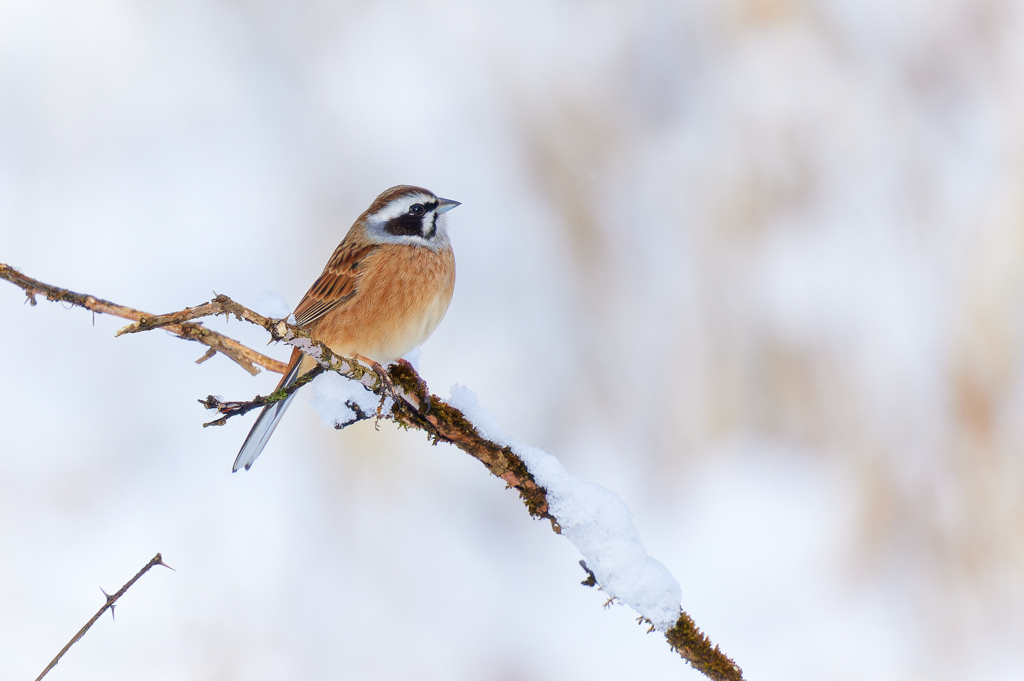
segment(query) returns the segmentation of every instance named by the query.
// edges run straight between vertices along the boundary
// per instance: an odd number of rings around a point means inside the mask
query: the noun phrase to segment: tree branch
[[[61,650],[37,678],[36,681],[43,679],[51,669],[57,665],[61,658],[93,625],[109,608],[113,614],[116,601],[147,572],[154,566],[159,565],[173,569],[162,561],[162,555],[158,553],[133,577],[112,596],[103,592],[106,597],[106,603],[94,615],[72,638]]]
[[[480,436],[476,429],[461,412],[425,390],[425,384],[408,362],[399,362],[388,367],[387,372],[396,390],[390,417],[403,426],[425,431],[435,444],[441,441],[451,443],[478,459],[494,474],[519,492],[531,515],[550,520],[555,531],[559,531],[556,520],[548,513],[546,493],[535,481],[523,462],[506,446],[500,446]],[[265,318],[240,305],[226,296],[220,295],[208,303],[176,313],[152,317],[142,326],[130,325],[121,332],[132,333],[179,322],[182,314],[190,319],[223,314],[230,314],[266,329],[274,340],[295,345],[318,361],[323,367],[360,383],[373,392],[383,397],[389,387],[374,370],[363,365],[356,359],[339,356],[323,343],[310,338],[308,331],[285,321]],[[289,391],[278,391],[285,394],[259,397],[250,402],[228,403],[226,420],[236,410],[241,413],[286,397]],[[421,412],[421,406],[428,399],[432,410],[425,417]],[[209,408],[220,408],[219,401],[199,400]],[[219,426],[222,420],[210,422]]]
[[[151,316],[144,312],[85,294],[76,293],[62,288],[52,286],[26,276],[8,265],[0,262],[0,277],[23,289],[30,304],[36,306],[36,295],[44,295],[49,301],[66,302],[95,312],[133,320],[138,324],[147,324]],[[218,351],[233,360],[252,375],[259,373],[257,365],[275,373],[284,373],[287,365],[255,351],[224,335],[206,328],[200,324],[175,323],[160,325],[169,332],[182,338],[204,344],[211,349],[197,363],[204,361]]]
[[[104,312],[111,308],[131,312],[119,315],[136,321],[119,331],[118,335],[162,328],[189,339],[206,343],[214,350],[229,354],[215,344],[179,331],[194,327],[214,334],[192,320],[207,316],[230,315],[264,328],[274,341],[282,341],[299,348],[319,362],[323,370],[333,371],[359,383],[381,397],[393,397],[390,413],[381,415],[405,427],[424,431],[433,443],[448,442],[482,462],[490,472],[517,490],[531,516],[549,520],[555,533],[562,533],[557,520],[550,512],[546,489],[537,482],[522,459],[510,447],[487,440],[462,412],[428,391],[424,382],[408,362],[403,361],[390,365],[386,370],[389,381],[357,360],[337,355],[322,343],[311,338],[308,331],[285,321],[266,318],[222,295],[205,304],[168,314],[154,316],[46,285],[21,275],[5,265],[0,265],[0,276],[24,288],[32,302],[34,293],[45,293],[50,300],[70,300],[90,309],[95,309],[68,297],[74,296],[95,306],[102,304]],[[688,614],[680,609],[679,619],[665,633],[669,645],[696,669],[714,681],[742,681],[742,670],[700,631]],[[230,417],[287,397],[297,387],[245,402],[221,402],[211,397],[200,402],[223,413],[224,417],[205,425],[221,425]],[[356,419],[367,416],[358,412]],[[585,568],[592,579],[594,574]]]

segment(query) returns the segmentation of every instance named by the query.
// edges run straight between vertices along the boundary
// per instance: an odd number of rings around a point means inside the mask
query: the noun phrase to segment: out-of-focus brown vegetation
[[[1024,215],[1020,110],[1024,88],[1021,10],[1009,2],[951,2],[940,6],[754,1],[610,10],[621,28],[583,79],[558,80],[534,100],[522,128],[538,186],[556,214],[576,287],[575,306],[587,340],[579,365],[615,366],[623,351],[650,363],[651,374],[633,375],[635,382],[665,391],[631,433],[657,460],[651,470],[686,475],[688,460],[716,452],[715,443],[738,437],[792,442],[811,456],[836,460],[847,471],[861,504],[859,536],[848,545],[854,574],[908,570],[898,578],[918,583],[919,604],[953,628],[963,625],[950,593],[981,608],[1021,601],[1024,578],[1024,376]],[[601,384],[584,391],[609,399]]]
[[[581,475],[624,493],[656,557],[671,551],[695,619],[752,677],[831,678],[838,667],[880,678],[979,678],[1019,669],[1024,615],[1024,125],[1024,9],[1014,0],[883,1],[709,0],[622,2],[321,2],[156,5],[108,2],[87,10],[54,2],[0,4],[0,226],[0,254],[38,277],[149,309],[175,309],[221,290],[246,303],[271,288],[294,303],[367,201],[389,184],[416,182],[464,203],[451,217],[460,277],[450,314],[425,349],[424,375],[439,394],[453,381],[469,384],[517,437],[548,449]],[[0,583],[28,583],[67,546],[35,550],[57,527],[114,547],[145,531],[180,539],[175,553],[208,579],[204,608],[165,616],[179,631],[200,631],[210,650],[179,659],[181,671],[219,669],[225,676],[336,676],[340,661],[369,678],[408,678],[411,670],[441,678],[570,678],[585,668],[620,679],[639,664],[599,627],[557,646],[537,622],[582,633],[561,591],[545,593],[513,619],[528,591],[506,588],[539,562],[503,552],[533,541],[509,511],[397,433],[350,431],[341,440],[295,407],[260,463],[268,473],[227,489],[210,461],[237,443],[184,431],[193,416],[172,410],[210,392],[253,394],[208,361],[197,375],[145,366],[122,338],[110,350],[89,337],[58,337],[33,316],[42,336],[31,343],[46,358],[80,351],[121,372],[46,373],[50,364],[0,366],[12,383],[111,393],[64,415],[61,428],[51,428],[31,405],[52,402],[51,392],[1,402],[12,459],[0,459],[0,518],[34,518],[0,525]],[[121,471],[123,485],[203,516],[191,524],[170,513],[120,525],[128,500],[88,493],[100,472]],[[422,617],[420,648],[393,657],[368,630],[393,623],[391,609]],[[129,383],[165,400],[163,426],[118,400]],[[163,434],[169,452],[141,457],[133,425]],[[716,501],[739,519],[705,529],[715,540],[693,549],[710,511]],[[460,503],[471,504],[487,530],[445,524]],[[114,413],[125,434],[86,441],[80,435]],[[826,491],[795,500],[793,518],[778,511],[809,480]],[[453,485],[443,505],[416,493],[439,484]],[[28,606],[0,589],[0,611],[23,613]],[[26,341],[0,338],[5,356],[23,357]],[[821,549],[797,556],[786,530]],[[705,498],[718,470],[730,480]],[[362,630],[340,611],[371,618]],[[303,587],[292,578],[322,565]],[[107,554],[81,547],[79,562]],[[480,598],[453,596],[467,583]],[[496,623],[469,633],[465,621]],[[809,516],[823,527],[792,528]],[[172,631],[165,640],[196,649]],[[742,486],[737,470],[762,484]]]

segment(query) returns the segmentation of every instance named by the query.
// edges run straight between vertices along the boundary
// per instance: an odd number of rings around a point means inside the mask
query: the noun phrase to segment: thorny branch
[[[36,681],[40,681],[51,669],[57,665],[61,658],[93,625],[109,608],[113,614],[116,601],[147,572],[157,564],[172,569],[162,561],[161,553],[157,553],[143,568],[113,595],[103,592],[106,598],[106,602],[94,615],[72,638],[61,650],[37,678]]]
[[[374,370],[363,365],[355,359],[338,356],[323,344],[310,337],[308,331],[282,320],[267,319],[221,294],[206,304],[163,315],[149,315],[105,301],[50,286],[24,276],[0,263],[0,276],[25,289],[32,303],[36,293],[45,294],[51,300],[67,300],[81,306],[135,320],[117,335],[162,328],[182,337],[210,345],[211,352],[222,351],[252,373],[251,369],[222,346],[227,341],[264,361],[250,361],[282,374],[286,367],[192,321],[206,316],[231,315],[264,328],[274,341],[282,341],[297,347],[318,361],[323,369],[333,371],[359,382],[377,395],[394,397],[390,413],[382,415],[404,427],[422,430],[433,443],[447,441],[480,461],[493,474],[518,491],[531,516],[549,520],[555,533],[561,533],[556,518],[550,514],[545,489],[536,482],[523,461],[507,446],[502,446],[483,438],[462,412],[427,391],[425,383],[407,361],[391,365],[386,370],[395,391]],[[742,681],[742,670],[700,631],[688,614],[681,610],[679,619],[665,634],[669,645],[696,669],[714,681]],[[206,425],[221,425],[230,417],[287,397],[285,390],[247,402],[221,402],[212,397],[199,401],[209,408],[217,409],[225,416]],[[192,328],[224,339],[218,345]],[[588,571],[588,583],[594,576]],[[420,410],[425,403],[430,408]]]

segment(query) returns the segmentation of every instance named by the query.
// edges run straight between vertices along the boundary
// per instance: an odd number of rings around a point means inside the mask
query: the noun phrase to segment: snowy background
[[[33,277],[157,313],[203,302],[219,292],[252,304],[270,289],[295,306],[353,220],[384,187],[412,182],[464,203],[450,215],[459,271],[453,306],[422,354],[423,375],[439,395],[456,382],[470,386],[512,436],[558,456],[573,473],[616,491],[630,506],[645,545],[682,583],[684,608],[752,679],[1021,679],[1024,668],[1024,10],[1015,0],[857,1],[772,0],[439,2],[176,2],[0,0],[0,259]],[[229,473],[251,419],[204,431],[200,397],[246,398],[273,387],[276,375],[249,376],[223,357],[195,366],[204,348],[158,333],[112,338],[123,321],[43,302],[31,309],[18,289],[0,284],[0,678],[32,679],[111,592],[159,550],[176,570],[151,572],[63,660],[47,679],[423,679],[428,680],[699,679],[658,635],[645,635],[625,606],[602,610],[603,594],[580,586],[579,554],[466,454],[384,424],[363,423],[339,433],[325,428],[301,396],[250,473]],[[262,348],[263,336],[235,322],[217,327]]]

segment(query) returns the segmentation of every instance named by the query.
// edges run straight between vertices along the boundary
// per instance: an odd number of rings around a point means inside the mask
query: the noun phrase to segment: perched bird
[[[424,342],[443,319],[452,297],[455,279],[455,257],[447,234],[446,213],[460,203],[439,197],[420,187],[399,185],[382,192],[355,222],[332,255],[322,273],[302,299],[294,312],[296,323],[340,356],[358,358],[383,365],[398,359]],[[248,469],[261,453],[296,392],[286,399],[264,407],[247,437],[232,467]],[[295,347],[285,373],[277,389],[285,388],[316,365],[316,361]]]

